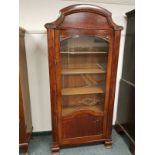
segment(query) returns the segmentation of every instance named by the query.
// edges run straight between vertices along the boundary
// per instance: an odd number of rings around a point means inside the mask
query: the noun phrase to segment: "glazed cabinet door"
[[[61,136],[63,144],[68,144],[71,140],[73,144],[74,143],[80,143],[94,139],[98,140],[103,138],[105,132],[106,126],[106,111],[108,102],[109,88],[109,84],[107,76],[110,71],[110,62],[109,54],[112,50],[111,33],[110,31],[98,30],[78,30],[64,30],[56,31],[56,43],[59,39],[59,45],[57,45],[57,49],[56,54],[59,61],[59,67],[58,72],[60,79],[60,98],[59,103],[60,109]]]

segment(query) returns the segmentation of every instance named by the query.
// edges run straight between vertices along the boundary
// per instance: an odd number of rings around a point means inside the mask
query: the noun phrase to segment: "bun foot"
[[[104,144],[105,148],[110,149],[112,148],[112,140],[106,140]]]
[[[57,145],[53,145],[52,150],[52,155],[59,155],[59,149],[60,149]]]

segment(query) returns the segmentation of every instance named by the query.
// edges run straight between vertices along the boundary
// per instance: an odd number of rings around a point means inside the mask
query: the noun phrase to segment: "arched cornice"
[[[95,5],[83,4],[78,4],[76,5],[72,5],[64,8],[60,10],[60,14],[59,18],[55,21],[50,23],[45,24],[45,27],[48,28],[57,28],[62,26],[60,25],[64,23],[63,22],[66,17],[67,16],[75,13],[84,12],[88,12],[101,15],[102,16],[106,18],[110,27],[115,30],[121,30],[124,28],[121,26],[119,26],[113,22],[112,17],[112,13],[107,10],[101,7]]]

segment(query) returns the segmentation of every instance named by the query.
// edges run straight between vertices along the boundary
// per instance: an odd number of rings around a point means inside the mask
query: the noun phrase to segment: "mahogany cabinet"
[[[28,144],[31,136],[32,130],[32,125],[31,112],[30,101],[29,86],[28,82],[27,65],[25,49],[25,40],[24,42],[25,30],[21,28],[19,30],[19,146],[20,150],[26,154],[28,154]]]
[[[65,146],[89,143],[94,142],[103,141],[108,149],[112,146],[112,138],[111,140],[112,126],[113,106],[114,100],[116,76],[119,51],[120,37],[122,27],[115,24],[112,20],[112,14],[107,10],[97,6],[91,5],[72,5],[60,10],[60,15],[58,19],[52,23],[48,23],[44,26],[47,28],[48,40],[49,73],[50,79],[51,108],[52,114],[53,140],[52,153],[58,152],[60,148]]]

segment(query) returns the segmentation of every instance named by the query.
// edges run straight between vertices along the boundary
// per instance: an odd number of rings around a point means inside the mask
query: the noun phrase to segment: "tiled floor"
[[[113,130],[112,138],[113,140],[113,145],[112,149],[106,149],[103,144],[89,145],[82,146],[78,147],[67,148],[63,149],[60,150],[60,155],[131,155],[131,154],[126,143],[124,141],[120,135],[119,136],[115,130]],[[50,151],[51,143],[51,136],[35,136],[31,141],[29,147],[29,151],[30,155],[51,155],[51,149]],[[23,155],[21,152],[20,155]]]

